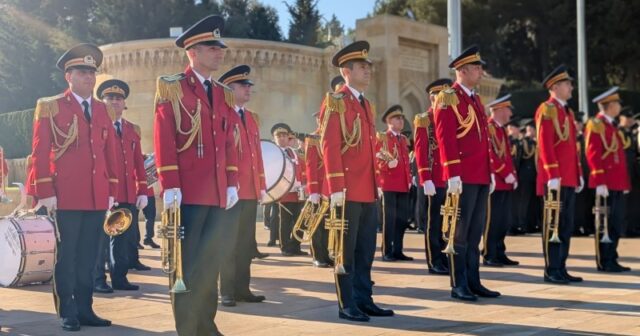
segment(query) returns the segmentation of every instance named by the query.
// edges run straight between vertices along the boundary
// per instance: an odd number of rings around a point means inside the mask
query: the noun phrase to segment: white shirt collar
[[[610,116],[603,112],[600,112],[604,117],[610,124],[613,124],[614,118]]]
[[[503,125],[494,118],[495,119],[491,119],[500,127],[503,127]]]
[[[208,78],[206,78],[200,74],[194,69],[192,69],[194,73],[204,88],[206,89],[205,83],[204,85],[205,80],[208,80],[213,83],[212,79],[210,74]]]
[[[473,96],[474,92],[474,91],[470,89],[465,86],[460,82],[458,82],[458,83],[463,90],[469,97]]]
[[[359,92],[355,89],[348,85],[346,85],[347,87],[352,93],[355,97],[359,99],[359,97],[361,94],[364,98],[364,94]]]
[[[235,105],[235,110],[238,114],[239,112],[240,109],[244,110],[246,109],[242,106]]]
[[[559,98],[555,97],[552,99],[554,99],[558,102],[563,106],[567,106],[567,102]]]
[[[391,129],[388,130],[395,136],[399,136],[397,135],[401,134],[394,131]]]
[[[91,96],[90,96],[86,99],[76,94],[75,92],[71,91],[72,94],[78,103],[79,104],[82,106],[82,102],[85,101],[87,101],[89,104],[89,109],[91,112]]]
[[[122,118],[119,118],[114,121],[114,125],[115,127],[115,123],[118,122],[119,122],[122,127],[123,123],[123,122]]]

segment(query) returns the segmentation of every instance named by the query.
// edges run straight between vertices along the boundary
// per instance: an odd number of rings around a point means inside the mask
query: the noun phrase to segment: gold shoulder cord
[[[44,116],[48,117],[50,124],[51,131],[53,136],[54,146],[53,150],[55,154],[54,161],[59,159],[66,151],[71,144],[75,141],[78,146],[78,123],[76,114],[73,118],[72,122],[67,132],[65,132],[57,126],[54,120],[54,116],[59,112],[57,100],[61,95],[52,97],[43,98],[38,101],[34,117],[37,120]]]
[[[500,142],[500,144],[497,143],[498,139],[497,140],[496,130],[494,126],[490,124],[489,125],[488,130],[489,130],[492,146],[496,154],[499,158],[503,158],[505,154],[506,148],[506,144],[504,140]]]
[[[479,122],[477,119],[474,108],[470,105],[468,107],[468,114],[466,118],[463,118],[459,112],[457,106],[459,103],[459,99],[458,99],[454,89],[448,88],[441,91],[436,98],[435,104],[436,106],[445,107],[450,106],[454,112],[459,124],[457,130],[459,131],[456,136],[457,140],[467,135],[475,123],[478,133],[478,137],[481,142],[482,138]]]
[[[529,143],[527,139],[526,138],[522,140],[523,148],[523,159],[528,159],[532,157],[535,153],[535,146],[531,148],[529,147]]]
[[[590,133],[594,133],[599,135],[603,144],[604,152],[601,156],[601,159],[604,159],[608,156],[613,153],[616,164],[619,160],[618,153],[619,143],[614,131],[610,144],[609,142],[608,144],[605,135],[606,132],[604,123],[600,119],[594,118],[589,120],[586,127],[586,138],[585,140],[587,148],[589,144]]]
[[[623,149],[628,149],[631,145],[631,138],[626,136],[621,130],[618,130],[618,133],[623,143]]]
[[[331,113],[338,113],[339,115],[341,128],[342,138],[344,145],[341,150],[341,154],[343,154],[350,148],[359,145],[361,141],[361,123],[360,114],[358,114],[354,122],[351,132],[348,131],[345,117],[346,107],[344,100],[344,94],[335,94],[327,93],[325,99],[325,111],[320,130],[321,138],[321,143],[324,138],[327,124]]]

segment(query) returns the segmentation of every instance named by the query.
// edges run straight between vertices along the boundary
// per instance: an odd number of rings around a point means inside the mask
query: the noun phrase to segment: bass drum
[[[54,226],[48,217],[44,216],[27,215],[23,217],[8,217],[0,218],[0,286],[6,287],[11,286],[20,286],[48,282],[52,279],[55,256],[55,246],[56,242]]]
[[[266,198],[262,204],[269,204],[277,201],[289,192],[293,187],[295,180],[295,166],[292,160],[286,155],[284,151],[273,142],[268,140],[261,140],[261,146],[263,161],[266,186]]]

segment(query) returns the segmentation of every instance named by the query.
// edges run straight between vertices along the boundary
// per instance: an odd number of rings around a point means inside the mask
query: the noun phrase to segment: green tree
[[[289,42],[311,46],[315,46],[318,45],[318,31],[320,27],[320,15],[317,6],[317,0],[296,0],[294,6],[287,3],[285,4],[291,17],[289,31]]]
[[[338,19],[335,14],[332,14],[331,19],[326,22],[326,23],[322,25],[321,29],[319,31],[319,35],[318,40],[322,42],[330,42],[330,40],[344,35],[345,31],[344,32],[344,27]]]
[[[223,0],[221,8],[226,18],[225,27],[225,36],[239,38],[249,38],[250,24],[247,19],[249,12],[249,0]]]
[[[248,21],[250,29],[249,30],[248,37],[254,39],[280,41],[283,39],[281,31],[278,24],[278,20],[279,20],[277,12],[273,7],[263,5],[257,1],[253,1],[250,6]]]

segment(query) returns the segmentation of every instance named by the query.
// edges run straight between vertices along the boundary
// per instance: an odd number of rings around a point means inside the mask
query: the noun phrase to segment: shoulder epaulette
[[[346,110],[346,105],[344,101],[345,93],[330,93],[328,92],[325,96],[324,104],[325,110],[331,112],[344,113]]]
[[[377,120],[377,116],[376,105],[372,103],[370,103],[371,112],[373,117],[372,121],[373,120]]]
[[[310,136],[305,138],[305,142],[307,146],[319,146],[320,144],[319,137],[314,137]]]
[[[429,125],[430,121],[426,112],[422,112],[424,113],[417,114],[414,118],[414,127],[419,128],[427,128]]]
[[[184,73],[180,73],[178,74],[162,76],[158,77],[157,82],[157,88],[155,100],[156,100],[156,104],[168,101],[172,102],[177,101],[183,97],[183,94],[181,86],[180,81],[186,77]]]
[[[376,132],[376,136],[378,141],[385,142],[386,142],[387,138],[386,132]]]
[[[141,135],[141,129],[139,125],[132,123],[131,124],[133,128],[135,133],[140,137]]]
[[[53,117],[57,114],[59,110],[57,100],[64,96],[63,93],[55,96],[50,97],[46,97],[38,99],[35,110],[34,115],[34,121],[44,117]]]
[[[555,104],[548,102],[541,104],[542,111],[542,115],[544,119],[556,119],[557,117],[557,109],[555,105]]]
[[[449,89],[442,90],[437,96],[435,102],[436,107],[441,107],[454,106],[460,103],[459,102],[455,89],[451,88],[447,88]]]
[[[225,101],[228,106],[232,108],[235,108],[235,99],[234,97],[233,90],[228,86],[215,80],[212,81],[214,81],[216,85],[218,85],[222,87],[224,92]]]
[[[603,134],[605,130],[605,126],[603,122],[600,119],[596,118],[591,118],[587,123],[586,127],[586,131],[590,133],[592,132],[598,134]]]
[[[255,121],[257,127],[260,128],[260,119],[258,114],[254,112],[250,112],[251,115],[254,120],[254,123]]]
[[[495,137],[496,133],[495,126],[490,122],[487,127],[488,127],[488,130],[489,134],[493,137]]]

